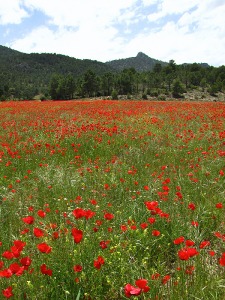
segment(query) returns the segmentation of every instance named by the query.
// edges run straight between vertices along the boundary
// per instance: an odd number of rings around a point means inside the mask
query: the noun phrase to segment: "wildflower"
[[[82,266],[80,265],[75,265],[73,268],[74,272],[81,272],[82,270]]]
[[[38,248],[40,252],[44,253],[48,253],[47,254],[51,252],[52,250],[52,249],[48,244],[44,243],[41,243],[37,245],[37,249]]]
[[[9,286],[9,287],[3,290],[2,291],[3,296],[7,298],[9,298],[13,296],[14,294],[12,292],[12,286]]]
[[[217,209],[222,209],[223,208],[223,204],[220,202],[221,203],[217,203],[216,206]]]
[[[125,296],[129,298],[132,296],[137,296],[141,294],[141,289],[139,287],[135,287],[129,284],[126,284],[124,288]]]
[[[39,210],[37,213],[39,217],[44,218],[46,216],[46,212],[42,211],[44,210]]]
[[[104,258],[101,256],[97,256],[99,257],[95,260],[94,261],[94,266],[96,269],[100,269],[101,267],[105,262]]]
[[[38,228],[34,228],[33,231],[33,232],[36,238],[37,237],[38,238],[43,236],[44,235],[44,231]]]
[[[114,218],[114,215],[110,213],[106,213],[105,212],[104,217],[106,220],[110,220]]]
[[[50,276],[52,276],[52,270],[47,268],[46,264],[42,264],[40,268],[42,274]]]
[[[193,211],[196,209],[196,205],[193,203],[189,203],[188,206],[189,209]]]
[[[224,252],[219,260],[219,263],[220,265],[225,267],[225,252]]]
[[[141,290],[145,293],[149,291],[150,289],[151,288],[147,285],[148,283],[149,282],[145,279],[139,279],[135,281],[135,285],[139,288],[141,288]]]
[[[177,238],[172,242],[176,245],[178,245],[184,242],[185,240],[186,239],[182,236],[181,236]]]
[[[76,243],[80,243],[83,237],[83,231],[76,228],[72,228],[72,235],[74,239],[75,244]]]
[[[156,237],[160,235],[160,231],[156,230],[153,230],[152,233],[153,236],[157,236]]]
[[[25,224],[26,223],[30,225],[33,224],[34,220],[34,217],[32,216],[29,216],[22,218],[22,220]]]
[[[210,245],[210,241],[205,240],[201,242],[199,248],[202,249]]]
[[[171,276],[168,274],[166,275],[162,278],[162,284],[164,284],[164,285],[170,280]]]

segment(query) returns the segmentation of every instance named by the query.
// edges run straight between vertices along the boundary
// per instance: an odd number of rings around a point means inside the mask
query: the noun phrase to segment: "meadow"
[[[40,299],[109,300],[113,299],[172,300],[225,299],[225,117],[225,104],[217,102],[191,102],[117,101],[104,100],[100,101],[88,101],[4,102],[0,103],[0,289],[0,299]]]

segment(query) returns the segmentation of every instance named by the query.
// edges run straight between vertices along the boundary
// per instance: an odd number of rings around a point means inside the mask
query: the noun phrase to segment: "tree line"
[[[34,84],[24,84],[22,80],[19,88],[0,84],[0,95],[1,99],[6,99],[12,97],[20,99],[32,99],[36,94],[41,94],[42,99],[71,99],[85,97],[110,97],[117,100],[118,95],[126,95],[128,99],[131,95],[140,97],[146,99],[148,95],[156,97],[160,95],[168,95],[179,98],[186,91],[199,88],[203,91],[208,91],[211,95],[215,95],[219,92],[225,92],[225,66],[215,67],[197,63],[189,64],[177,65],[173,59],[167,65],[163,66],[159,63],[156,63],[152,71],[139,72],[132,68],[128,68],[118,72],[106,72],[101,75],[97,75],[91,68],[84,73],[76,78],[73,73],[62,74],[58,73],[52,74],[51,78],[46,82],[41,81]]]

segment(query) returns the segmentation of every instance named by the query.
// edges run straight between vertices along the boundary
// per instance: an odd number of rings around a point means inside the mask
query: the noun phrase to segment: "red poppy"
[[[32,262],[31,258],[27,256],[28,257],[21,258],[20,262],[22,266],[24,266],[26,270],[29,266],[30,266]]]
[[[2,255],[2,257],[7,258],[5,259],[9,259],[9,260],[14,258],[14,254],[13,253],[9,251],[5,251]]]
[[[46,212],[42,211],[44,210],[39,210],[37,213],[39,217],[44,218],[46,216]]]
[[[16,276],[20,276],[22,275],[24,270],[24,266],[21,267],[18,263],[14,263],[10,265],[9,268],[13,274],[18,275]]]
[[[11,286],[7,288],[3,290],[2,289],[2,293],[4,297],[9,298],[13,296],[14,294],[12,292],[12,286]]]
[[[153,230],[152,233],[153,236],[157,236],[156,237],[160,235],[160,231],[156,230]]]
[[[172,277],[168,274],[166,275],[162,278],[162,284],[166,284],[170,279]]]
[[[34,220],[34,217],[32,216],[28,216],[23,218],[22,217],[22,221],[25,223],[29,224],[33,224]]]
[[[72,228],[72,232],[71,232],[74,239],[75,244],[76,243],[80,243],[83,237],[83,231],[75,228]]]
[[[149,219],[148,217],[148,221],[150,224],[154,224],[156,220],[154,217],[150,217]]]
[[[99,257],[95,260],[94,261],[94,266],[96,269],[100,269],[101,267],[105,262],[104,258],[101,256],[97,256]]]
[[[224,252],[219,260],[219,263],[220,265],[225,267],[225,252]]]
[[[77,219],[81,218],[85,216],[85,210],[84,210],[81,208],[75,208],[77,209],[73,210],[73,212],[72,212],[75,218]]]
[[[74,272],[81,272],[83,268],[82,267],[81,265],[75,265],[73,268]]]
[[[50,276],[52,276],[52,270],[47,268],[46,264],[42,264],[40,268],[42,274]]]
[[[199,248],[202,249],[210,245],[210,241],[205,240],[206,241],[202,241],[200,244]]]
[[[190,256],[188,252],[187,249],[181,249],[178,251],[178,255],[181,260],[187,260],[191,257]]]
[[[189,209],[194,211],[196,208],[195,204],[193,203],[189,203],[188,206]]]
[[[43,230],[38,228],[34,228],[33,231],[33,232],[36,238],[37,237],[38,238],[43,236],[44,235],[44,231]]]
[[[106,245],[108,245],[110,241],[100,241],[100,243],[99,244],[102,249],[106,249],[108,246]]]
[[[172,242],[176,245],[178,245],[184,242],[185,240],[186,239],[182,236],[181,236],[177,238]]]
[[[9,269],[5,269],[1,271],[0,272],[0,277],[10,278],[13,274],[11,270]]]
[[[139,288],[141,288],[144,293],[148,292],[150,289],[151,288],[147,285],[148,283],[149,282],[145,279],[139,279],[135,281],[135,285]]]
[[[124,288],[125,296],[129,298],[132,296],[136,296],[140,295],[142,290],[138,287],[135,287],[130,284],[126,284]]]
[[[223,204],[220,202],[221,203],[217,203],[216,206],[217,209],[222,209],[223,208]]]
[[[104,217],[106,220],[110,220],[114,218],[114,215],[110,213],[106,213],[105,212]]]
[[[44,253],[48,253],[47,254],[51,252],[52,251],[52,247],[51,247],[47,244],[44,242],[45,243],[41,243],[37,245],[37,249],[38,248],[40,252]]]
[[[193,246],[195,243],[194,241],[190,240],[186,240],[185,243],[187,247]]]

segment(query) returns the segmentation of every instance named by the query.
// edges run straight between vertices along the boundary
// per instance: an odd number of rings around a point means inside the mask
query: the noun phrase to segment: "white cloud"
[[[115,0],[110,0],[106,1],[100,0],[93,1],[87,0],[66,0],[62,1],[50,0],[47,2],[44,0],[24,0],[23,3],[29,10],[39,10],[50,18],[50,25],[57,25],[55,31],[43,26],[32,31],[24,37],[11,42],[9,46],[21,51],[32,52],[55,52],[77,57],[78,58],[90,58],[102,61],[112,59],[114,54],[119,58],[117,51],[121,48],[122,39],[117,35],[118,31],[114,25],[122,22],[128,25],[132,22],[136,21],[134,13],[131,9],[132,5],[138,0],[125,0],[121,1]],[[109,57],[109,52],[112,55]]]
[[[34,52],[38,52],[59,53],[71,56],[82,59],[88,59],[88,58],[97,60],[104,61],[108,60],[108,53],[112,52],[116,53],[117,48],[120,44],[120,40],[115,37],[116,32],[113,28],[105,30],[101,30],[95,26],[95,30],[90,33],[91,28],[87,25],[88,26],[82,26],[82,29],[76,31],[76,30],[64,28],[59,28],[58,30],[54,31],[45,26],[40,27],[34,30],[28,35],[21,39],[16,40],[15,42],[10,45],[10,47],[27,53]]]
[[[19,24],[22,20],[24,18],[29,16],[27,15],[29,15],[25,9],[21,7],[20,2],[21,1],[15,0],[10,0],[6,1],[4,0],[0,0],[0,23],[1,25],[14,24]]]
[[[40,11],[48,17],[49,23],[35,29],[25,36],[9,42],[8,46],[23,52],[42,52],[59,53],[80,58],[87,58],[103,61],[134,56],[141,51],[154,58],[166,61],[173,59],[178,63],[189,62],[207,62],[214,65],[220,65],[225,64],[224,54],[225,44],[225,24],[224,20],[225,10],[225,0],[210,0],[206,1],[194,0],[97,0],[47,0],[10,0],[7,5],[0,0],[0,23],[3,22],[3,14],[5,22],[18,23],[29,14],[24,9],[30,13]],[[156,4],[158,9],[147,17],[148,9],[151,11]]]
[[[24,0],[24,4],[28,7],[32,9],[37,9],[43,12],[52,19],[52,23],[58,26],[75,26],[80,25],[86,23],[91,23],[93,22],[102,23],[102,26],[110,25],[112,21],[116,20],[117,18],[121,17],[123,8],[124,9],[130,8],[138,0],[125,0],[121,1],[117,0],[94,0],[96,1],[88,0],[63,0],[65,1],[57,0]]]
[[[142,2],[144,6],[148,6],[156,4],[158,1],[159,0],[142,0]]]

